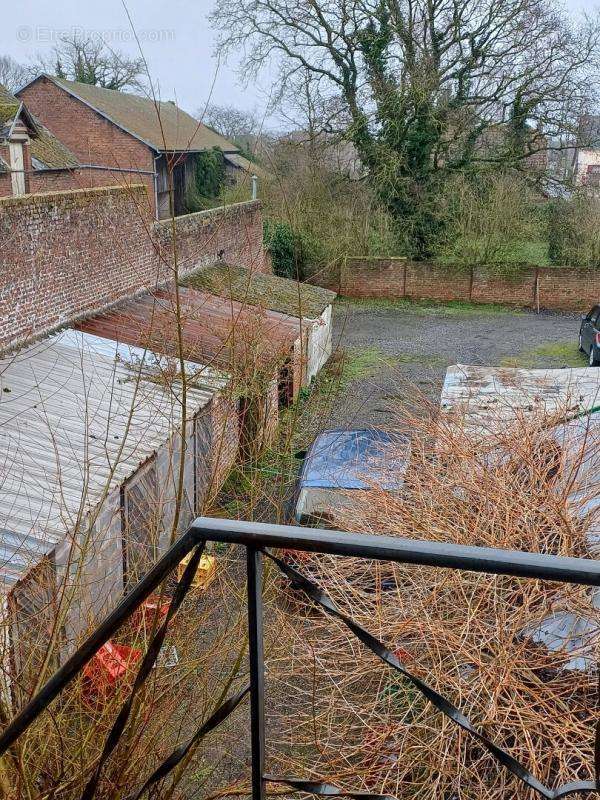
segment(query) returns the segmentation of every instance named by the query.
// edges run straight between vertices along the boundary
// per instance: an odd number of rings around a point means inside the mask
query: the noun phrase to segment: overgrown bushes
[[[220,198],[225,186],[225,163],[223,153],[220,148],[216,147],[210,150],[202,151],[195,155],[195,172],[193,185],[188,191],[186,198],[186,206],[188,213],[204,210],[221,204]]]
[[[545,223],[540,197],[533,192],[524,180],[513,172],[500,175],[491,175],[484,179],[480,176],[475,179],[458,176],[446,186],[440,202],[441,210],[445,217],[445,239],[437,251],[437,260],[444,264],[468,267],[484,264],[491,265],[547,264],[547,243],[545,239]]]
[[[337,269],[346,256],[412,256],[407,244],[411,237],[402,224],[394,221],[361,180],[328,168],[326,158],[318,152],[312,159],[290,158],[288,150],[275,166],[276,179],[263,189],[265,215],[269,221],[265,228],[265,243],[272,255],[274,268],[277,274],[301,279],[317,275],[325,279],[336,274]],[[518,174],[507,172],[501,175],[475,176],[458,175],[441,188],[430,212],[436,224],[432,226],[432,240],[429,244],[436,254],[433,259],[449,267],[466,268],[480,264],[492,264],[512,270],[523,264],[548,264],[547,227],[543,201]]]
[[[334,271],[347,255],[392,255],[397,253],[400,245],[390,217],[363,182],[331,167],[323,153],[309,154],[301,147],[295,149],[290,145],[276,153],[270,167],[274,174],[273,181],[262,183],[261,192],[265,218],[270,221],[265,230],[265,242],[272,254],[275,270],[290,277],[309,277],[319,274],[323,276]]]
[[[583,190],[578,190],[570,200],[560,199],[551,204],[548,215],[548,231],[549,255],[551,262],[558,265],[592,267],[600,267],[600,199]]]

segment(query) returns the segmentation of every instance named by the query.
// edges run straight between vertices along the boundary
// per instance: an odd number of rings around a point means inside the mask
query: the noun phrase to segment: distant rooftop
[[[20,111],[30,129],[30,152],[32,159],[37,160],[42,169],[67,169],[77,167],[78,163],[76,158],[65,145],[56,138],[26,107],[21,101],[0,84],[0,139],[7,135],[9,129],[15,117]]]
[[[150,97],[108,89],[92,85],[63,79],[48,75],[40,75],[32,83],[44,78],[54,83],[130,134],[158,152],[169,151],[198,151],[218,147],[225,152],[237,152],[238,148],[219,134],[201,123],[169,101],[155,101]]]
[[[183,283],[194,288],[234,300],[247,305],[253,305],[292,316],[313,319],[317,319],[336,297],[335,292],[319,287],[269,274],[253,272],[246,268],[219,264],[211,267],[206,267],[186,278]]]

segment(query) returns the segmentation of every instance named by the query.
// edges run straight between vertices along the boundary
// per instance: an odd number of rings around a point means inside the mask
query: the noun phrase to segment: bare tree
[[[210,104],[206,108],[197,110],[197,117],[227,139],[232,141],[245,143],[249,137],[256,135],[260,127],[260,123],[255,112],[243,110],[231,105]]]
[[[251,75],[274,58],[280,64],[282,85],[304,70],[313,76],[311,89],[317,105],[335,107],[337,112],[328,122],[333,131],[342,131],[354,144],[378,194],[398,221],[403,219],[414,255],[427,255],[438,223],[433,206],[439,182],[454,172],[485,168],[530,168],[533,156],[548,150],[550,138],[568,128],[575,129],[579,110],[589,100],[598,64],[599,25],[588,19],[579,27],[547,0],[432,0],[426,4],[410,0],[303,0],[292,7],[284,0],[217,0],[211,23],[219,30],[221,51],[242,52],[245,75]]]
[[[38,70],[48,72],[64,79],[73,80],[114,90],[131,89],[139,89],[143,86],[146,71],[143,58],[130,58],[118,51],[111,48],[98,36],[83,37],[76,35],[70,37],[64,36],[54,48],[50,57],[46,58],[39,57],[37,65]]]
[[[23,86],[30,79],[30,68],[21,64],[9,55],[0,55],[0,84],[10,91],[15,92]]]

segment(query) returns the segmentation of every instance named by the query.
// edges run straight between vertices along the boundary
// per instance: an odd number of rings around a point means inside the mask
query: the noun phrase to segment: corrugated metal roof
[[[201,123],[179,108],[173,102],[155,101],[151,98],[67,80],[48,75],[40,75],[35,80],[46,78],[54,83],[133,136],[146,144],[156,151],[197,151],[218,147],[224,151],[237,152],[238,148],[219,134]]]
[[[457,364],[447,369],[441,396],[441,410],[451,418],[456,417],[468,432],[477,432],[486,435],[504,427],[519,414],[552,413],[569,411],[575,413],[600,405],[600,370],[586,368],[533,370],[510,368],[483,367]]]
[[[0,471],[0,587],[11,584],[44,553],[50,552],[73,528],[79,516],[97,506],[107,489],[118,486],[166,441],[181,415],[180,385],[171,364],[164,358],[78,331],[65,331],[0,360],[0,451],[2,455]],[[211,370],[189,364],[188,414],[196,413],[226,382],[224,377]]]
[[[238,303],[181,286],[180,301],[183,323],[181,327],[186,358],[219,367],[236,374],[252,372],[257,367],[274,370],[289,357],[294,344],[300,338],[302,326],[299,319],[252,307],[246,307]],[[121,305],[107,313],[90,318],[78,324],[80,330],[136,345],[150,345],[153,349],[173,355],[177,353],[177,326],[174,294],[169,291],[158,291]]]
[[[539,414],[547,416],[549,422],[558,413],[574,416],[563,423],[551,425],[545,429],[545,438],[557,445],[561,465],[551,489],[560,497],[566,496],[568,513],[579,523],[584,545],[591,557],[600,555],[600,411],[591,411],[600,405],[600,370],[587,368],[548,370],[533,370],[456,365],[448,368],[441,399],[442,410],[476,440],[489,445],[518,416]],[[551,612],[522,630],[520,636],[564,657],[560,667],[565,670],[584,671],[594,667],[597,661],[597,650],[600,639],[600,592],[593,590],[589,597],[589,604],[582,603],[578,609],[570,608],[568,598],[559,594],[554,598]],[[493,446],[486,458],[489,463],[510,457],[504,447]]]
[[[253,305],[292,316],[313,319],[317,319],[336,297],[335,292],[319,287],[269,274],[253,272],[243,267],[218,264],[213,266],[204,268],[186,277],[183,283],[196,289],[232,299],[246,305]]]

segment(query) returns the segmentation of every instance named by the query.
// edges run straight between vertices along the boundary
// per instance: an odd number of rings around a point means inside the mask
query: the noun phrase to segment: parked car
[[[589,355],[589,366],[598,366],[600,363],[600,305],[595,305],[588,314],[582,317],[579,334],[579,350]]]
[[[348,508],[352,501],[351,495],[354,490],[368,490],[378,487],[394,493],[402,489],[410,455],[410,438],[405,435],[374,428],[370,429],[337,429],[325,431],[318,435],[307,451],[298,455],[304,459],[295,490],[293,501],[293,517],[297,524],[334,524],[336,513]]]

